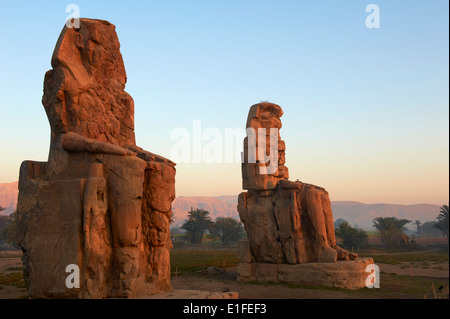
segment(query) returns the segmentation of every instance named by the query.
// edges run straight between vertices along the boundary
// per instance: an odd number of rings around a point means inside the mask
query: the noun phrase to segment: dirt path
[[[313,289],[290,288],[289,286],[285,285],[272,284],[268,285],[260,284],[240,283],[236,281],[237,273],[232,269],[228,269],[226,274],[211,276],[207,276],[195,273],[187,274],[171,278],[173,289],[194,289],[212,291],[223,291],[224,288],[229,291],[238,292],[240,299],[338,299],[351,298],[351,295],[344,291]]]

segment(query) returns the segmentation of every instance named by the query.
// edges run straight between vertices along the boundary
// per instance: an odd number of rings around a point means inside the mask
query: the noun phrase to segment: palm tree
[[[412,221],[405,219],[398,219],[394,217],[378,217],[373,220],[374,227],[377,229],[382,243],[388,246],[395,246],[400,244],[404,227],[404,226]]]
[[[214,225],[213,234],[220,238],[225,246],[226,245],[234,242],[238,242],[244,232],[242,223],[234,218],[230,217],[219,217],[215,219]]]
[[[352,227],[348,222],[344,221],[344,222],[340,223],[338,227],[335,231],[336,236],[342,240],[342,245],[347,249],[351,249],[354,247],[363,247],[367,246],[368,242],[368,236],[363,230]]]
[[[416,219],[415,224],[417,228],[417,237],[420,237],[421,235],[421,229],[422,225],[420,221],[418,219],[417,221]]]
[[[436,228],[440,229],[447,238],[449,241],[449,207],[448,205],[444,205],[440,207],[440,214],[436,217],[437,221],[435,224],[435,228]]]
[[[211,230],[214,224],[209,215],[208,211],[201,209],[197,209],[193,210],[191,207],[191,211],[188,214],[188,218],[185,222],[181,227],[182,229],[186,230],[190,238],[191,244],[199,244],[202,242],[203,236],[206,230]]]

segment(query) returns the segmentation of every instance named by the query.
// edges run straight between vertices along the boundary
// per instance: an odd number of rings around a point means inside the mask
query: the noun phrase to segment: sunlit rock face
[[[155,294],[171,290],[169,252],[172,246],[170,236],[171,204],[175,196],[175,163],[165,158],[142,149],[135,144],[133,99],[125,91],[126,73],[114,24],[102,20],[80,19],[79,29],[64,27],[56,45],[52,59],[52,69],[45,74],[43,103],[51,128],[51,141],[48,162],[24,161],[20,167],[19,195],[17,211],[19,243],[23,251],[25,280],[31,297],[80,298],[133,297]],[[79,270],[79,288],[71,286],[66,269],[67,265],[76,265]]]
[[[356,254],[349,253],[336,245],[332,211],[328,192],[323,188],[298,181],[289,181],[288,169],[285,165],[285,156],[286,146],[279,133],[282,126],[280,117],[284,114],[281,107],[275,104],[265,102],[253,105],[250,109],[247,120],[247,136],[244,140],[244,152],[242,168],[243,189],[249,190],[240,194],[238,202],[238,212],[248,234],[249,248],[254,260],[259,263],[290,264],[297,264],[313,262],[335,262],[339,260],[348,260],[358,258]]]

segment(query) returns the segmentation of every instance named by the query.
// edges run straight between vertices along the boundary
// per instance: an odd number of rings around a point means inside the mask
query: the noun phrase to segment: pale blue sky
[[[192,120],[201,120],[203,127],[229,128],[244,127],[249,106],[264,99],[279,104],[284,110],[282,136],[287,145],[286,164],[293,180],[298,179],[325,187],[333,200],[354,200],[366,202],[413,203],[426,202],[440,204],[448,202],[449,166],[448,24],[448,1],[374,1],[130,1],[0,1],[0,149],[0,182],[17,181],[20,162],[26,159],[45,161],[48,155],[50,128],[41,102],[44,73],[51,68],[50,60],[56,41],[68,15],[65,10],[67,4],[78,4],[82,17],[105,19],[116,25],[128,78],[126,90],[134,98],[137,145],[169,158],[173,142],[169,138],[171,130],[182,127],[192,130]],[[241,192],[240,164],[181,164],[177,165],[177,195],[232,195]],[[374,3],[380,7],[381,29],[369,29],[365,27],[366,5]]]

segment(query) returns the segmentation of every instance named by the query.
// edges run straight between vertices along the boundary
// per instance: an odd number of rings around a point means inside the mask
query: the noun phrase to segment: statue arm
[[[113,144],[99,141],[82,136],[73,132],[68,132],[62,136],[61,140],[61,144],[64,150],[68,152],[79,152],[98,153],[120,155],[136,155],[136,153]]]
[[[145,150],[135,145],[127,145],[127,150],[131,151],[137,154],[138,157],[146,161],[147,162],[161,162],[167,164],[171,166],[175,166],[177,164],[172,161],[164,157]]]

